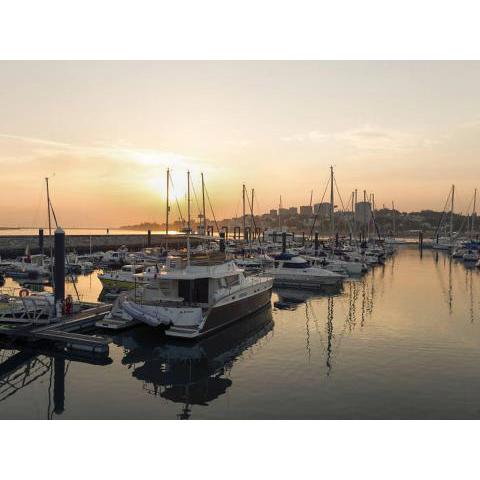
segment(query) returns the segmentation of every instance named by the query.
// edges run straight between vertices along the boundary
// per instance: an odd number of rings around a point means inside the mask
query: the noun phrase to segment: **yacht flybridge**
[[[246,277],[243,270],[237,267],[233,261],[210,264],[195,264],[182,257],[168,257],[165,266],[154,279],[136,289],[129,292],[118,299],[114,309],[120,309],[133,319],[155,327],[164,326],[166,335],[188,338],[198,338],[236,321],[258,310],[270,302],[273,279],[269,277]]]

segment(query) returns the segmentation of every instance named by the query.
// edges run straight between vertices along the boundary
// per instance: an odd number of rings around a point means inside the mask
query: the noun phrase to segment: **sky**
[[[281,194],[283,206],[309,205],[312,189],[314,202],[321,200],[329,173],[329,165],[333,165],[339,190],[345,203],[353,190],[374,192],[377,206],[394,204],[400,210],[442,209],[452,183],[456,185],[457,211],[466,211],[480,179],[480,62],[366,61],[201,62],[139,61],[103,62],[0,61],[0,226],[39,226],[46,222],[45,177],[49,177],[53,204],[61,225],[72,227],[111,227],[149,221],[165,221],[166,168],[171,168],[173,181],[172,212],[176,217],[176,197],[185,215],[186,172],[190,169],[197,198],[200,192],[200,172],[204,172],[208,195],[218,219],[240,214],[242,185],[255,189],[255,209],[262,213],[278,206]],[[197,214],[197,202],[192,198],[192,213]]]

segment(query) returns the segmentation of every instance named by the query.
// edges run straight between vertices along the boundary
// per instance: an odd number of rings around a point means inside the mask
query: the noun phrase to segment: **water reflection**
[[[185,420],[192,416],[192,406],[206,406],[225,393],[232,384],[230,373],[235,363],[247,352],[251,355],[272,338],[274,325],[271,307],[267,307],[246,319],[194,343],[171,340],[148,328],[137,328],[130,333],[114,338],[114,342],[124,347],[124,356],[121,363],[132,370],[132,376],[142,382],[144,390],[148,393],[182,405],[177,417]]]
[[[49,375],[48,388],[48,399],[45,418],[50,419],[61,415],[65,410],[65,381],[71,362],[79,362],[97,365],[107,365],[112,363],[112,359],[67,352],[57,352],[45,347],[27,348],[19,350],[11,348],[7,345],[0,345],[0,403],[26,389],[43,377]]]
[[[352,334],[358,324],[362,329],[366,326],[369,318],[373,316],[376,298],[384,293],[386,266],[381,266],[362,278],[347,280],[344,284],[343,288],[321,293],[302,290],[286,289],[274,289],[278,299],[274,304],[276,309],[299,312],[303,308],[304,315],[305,349],[308,363],[314,362],[313,356],[317,353],[314,338],[318,340],[326,371],[326,376],[330,376],[333,370],[335,357],[338,353],[342,339],[347,334]],[[380,279],[380,291],[377,287],[377,275]]]
[[[462,261],[450,261],[446,253],[424,250],[422,259],[416,248],[406,247],[394,257],[357,280],[345,280],[342,291],[317,293],[291,290],[276,290],[272,298],[285,304],[258,314],[198,342],[174,341],[145,326],[117,335],[110,351],[115,362],[105,369],[79,365],[76,358],[38,348],[20,351],[0,346],[0,417],[7,418],[195,418],[477,418],[480,401],[480,342],[479,301],[480,269],[466,268]],[[96,277],[77,277],[80,296],[99,294]]]

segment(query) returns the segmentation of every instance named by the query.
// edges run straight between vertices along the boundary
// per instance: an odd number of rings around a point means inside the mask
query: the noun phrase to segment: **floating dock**
[[[0,335],[6,336],[13,341],[21,340],[31,342],[45,340],[61,344],[68,349],[87,351],[94,353],[108,354],[111,338],[102,336],[83,334],[79,332],[88,328],[94,327],[96,322],[101,319],[104,315],[110,311],[112,305],[101,304],[97,306],[88,308],[75,314],[62,317],[57,321],[53,322],[48,325],[41,325],[30,323],[18,325],[7,322],[0,324]]]

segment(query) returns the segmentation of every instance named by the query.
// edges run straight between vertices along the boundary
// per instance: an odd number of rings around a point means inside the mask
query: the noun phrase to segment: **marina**
[[[169,337],[145,324],[118,331],[89,327],[87,336],[100,335],[111,340],[107,357],[81,350],[53,349],[42,341],[16,345],[4,337],[1,352],[6,362],[0,381],[0,391],[10,392],[0,403],[0,418],[209,418],[478,418],[480,401],[478,380],[480,311],[480,270],[443,252],[406,245],[398,247],[395,254],[360,277],[347,278],[339,290],[320,292],[274,287],[271,304],[235,323],[194,342]],[[63,405],[61,413],[48,413],[49,369],[54,373],[59,356],[64,358]],[[97,271],[76,277],[76,286],[82,299],[95,302],[101,295],[102,287]],[[8,277],[4,288],[19,288],[17,281]],[[46,370],[46,374],[36,379],[36,368]],[[66,283],[66,293],[74,293],[73,284]]]
[[[87,477],[145,478],[158,466],[161,475],[199,480],[308,477],[357,480],[471,478],[478,471],[476,443],[480,418],[480,223],[478,218],[480,166],[480,64],[475,57],[478,18],[471,5],[412,2],[392,6],[382,2],[218,2],[67,2],[27,2],[4,4],[0,33],[5,60],[0,63],[0,421],[5,431],[0,447],[4,477]]]

